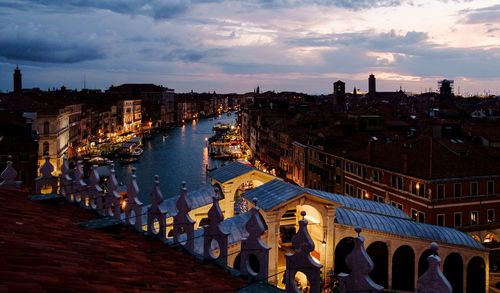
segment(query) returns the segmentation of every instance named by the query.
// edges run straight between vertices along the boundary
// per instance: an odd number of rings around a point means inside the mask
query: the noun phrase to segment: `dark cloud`
[[[162,60],[171,61],[178,60],[189,63],[195,63],[204,61],[210,58],[214,58],[218,57],[223,56],[224,49],[214,49],[216,48],[202,50],[196,49],[191,49],[179,48],[171,51],[163,55]]]
[[[469,24],[493,23],[500,23],[500,4],[491,6],[477,9],[468,10],[464,10],[461,12],[465,15],[463,19],[462,22]]]
[[[427,33],[422,32],[410,31],[403,35],[399,35],[393,30],[385,33],[375,34],[371,32],[346,33],[322,35],[320,36],[313,36],[302,38],[289,39],[287,42],[292,45],[305,46],[319,46],[336,47],[340,46],[369,48],[372,50],[391,50],[416,45],[426,41],[428,37]]]
[[[373,8],[378,7],[383,7],[398,6],[402,4],[402,0],[257,0],[257,3],[264,7],[271,7],[289,8],[293,7],[310,5],[329,6],[333,6],[356,10],[361,9]]]
[[[12,30],[0,30],[0,56],[9,60],[16,61],[28,61],[44,63],[75,63],[85,61],[100,59],[105,58],[104,50],[94,42],[82,39],[77,42],[61,36],[57,37],[50,35],[45,35],[42,33],[21,33],[23,32],[12,33]]]

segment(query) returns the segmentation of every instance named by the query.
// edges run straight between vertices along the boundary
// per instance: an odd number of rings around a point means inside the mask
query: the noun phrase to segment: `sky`
[[[500,1],[494,0],[198,0],[0,0],[0,91],[12,91],[12,72],[18,64],[23,73],[23,87],[56,88],[62,86],[78,89],[83,87],[104,89],[124,83],[153,83],[174,89],[178,92],[248,92],[259,86],[261,90],[294,91],[315,94],[332,93],[332,83],[338,80],[346,82],[347,92],[355,88],[367,91],[369,74],[376,74],[378,91],[403,90],[416,93],[437,90],[437,81],[444,78],[455,80],[455,92],[464,95],[485,93],[500,94]]]

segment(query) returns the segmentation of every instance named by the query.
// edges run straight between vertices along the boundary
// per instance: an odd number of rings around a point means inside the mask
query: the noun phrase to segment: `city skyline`
[[[377,90],[384,91],[402,89],[417,93],[437,89],[437,81],[444,78],[455,79],[456,92],[460,88],[461,94],[480,94],[489,90],[494,94],[500,94],[500,5],[487,0],[471,1],[411,1],[399,0],[363,1],[133,1],[118,2],[70,1],[63,5],[53,1],[12,0],[2,3],[0,38],[0,91],[12,91],[12,72],[18,63],[23,73],[23,87],[53,88],[64,85],[70,88],[82,88],[85,81],[88,88],[105,88],[127,82],[143,82],[161,84],[182,92],[190,91],[247,92],[258,86],[263,90],[296,91],[314,94],[332,93],[332,83],[339,79],[346,82],[346,90],[351,91],[355,87],[366,91],[368,87],[367,77],[371,72],[377,76]]]

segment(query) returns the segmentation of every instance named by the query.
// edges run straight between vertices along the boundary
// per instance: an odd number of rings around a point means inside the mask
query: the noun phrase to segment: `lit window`
[[[471,225],[477,225],[479,220],[478,211],[472,211],[470,216],[471,218]]]
[[[488,209],[487,212],[487,222],[490,223],[494,223],[495,221],[495,210],[493,209]]]

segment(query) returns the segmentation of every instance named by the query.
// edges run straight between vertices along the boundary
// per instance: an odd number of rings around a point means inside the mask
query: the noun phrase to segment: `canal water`
[[[230,117],[224,114],[218,118],[194,120],[182,126],[171,129],[165,138],[160,134],[155,135],[153,139],[144,141],[143,146],[144,151],[140,160],[134,163],[125,165],[115,164],[116,174],[118,181],[125,184],[129,183],[132,166],[136,168],[136,173],[138,185],[140,189],[140,198],[143,203],[148,204],[151,202],[150,193],[152,189],[153,177],[155,174],[159,175],[160,183],[160,187],[164,198],[172,197],[178,195],[182,181],[186,181],[188,190],[195,190],[209,183],[206,167],[211,168],[217,167],[228,162],[213,160],[209,157],[207,145],[207,140],[213,133],[212,127],[218,123],[234,123],[236,118],[233,112]]]

